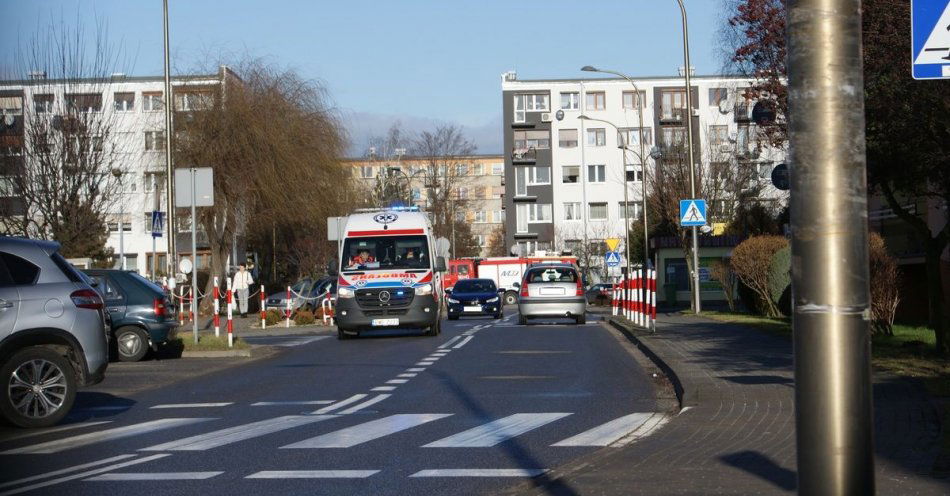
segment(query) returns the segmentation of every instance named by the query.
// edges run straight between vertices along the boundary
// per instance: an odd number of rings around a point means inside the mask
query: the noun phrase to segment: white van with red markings
[[[407,328],[422,328],[429,336],[440,334],[442,286],[442,274],[445,270],[444,258],[437,256],[430,222],[426,214],[413,208],[369,211],[352,214],[346,219],[339,254],[338,290],[336,306],[336,320],[339,340],[376,330]]]

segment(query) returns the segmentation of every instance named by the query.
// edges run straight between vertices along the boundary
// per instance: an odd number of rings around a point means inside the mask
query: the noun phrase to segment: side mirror
[[[440,256],[436,258],[435,271],[440,272],[446,272],[446,262],[444,257]]]
[[[327,269],[326,271],[329,276],[333,277],[337,277],[338,275],[337,263],[336,259],[331,259],[327,264]]]
[[[518,288],[522,287],[520,286],[522,285],[518,282],[514,282],[513,285],[513,287]]]

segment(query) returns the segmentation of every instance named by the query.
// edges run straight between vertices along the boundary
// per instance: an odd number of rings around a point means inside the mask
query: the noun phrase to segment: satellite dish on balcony
[[[519,257],[524,256],[524,249],[523,245],[515,244],[510,247],[509,253],[511,254],[511,255]]]

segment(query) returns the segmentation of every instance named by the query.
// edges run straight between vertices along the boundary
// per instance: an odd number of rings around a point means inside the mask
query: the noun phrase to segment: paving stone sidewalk
[[[516,489],[517,494],[573,495],[688,494],[794,494],[796,490],[796,467],[792,341],[738,326],[690,316],[669,314],[660,316],[656,334],[636,333],[633,338],[647,355],[652,355],[672,370],[682,388],[683,410],[658,432],[625,448],[607,448],[594,456]],[[914,382],[878,374],[874,378],[876,491],[882,495],[950,495],[950,479],[938,479],[929,475],[939,451],[941,429],[938,408]]]

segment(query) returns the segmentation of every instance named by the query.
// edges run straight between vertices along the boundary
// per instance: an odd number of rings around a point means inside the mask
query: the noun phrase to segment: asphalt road
[[[517,326],[517,315],[509,311],[504,320],[470,319],[444,323],[441,336],[429,337],[407,334],[342,341],[322,335],[312,339],[268,337],[261,344],[284,347],[272,356],[165,386],[124,396],[97,391],[99,402],[84,400],[70,418],[72,423],[42,431],[0,431],[0,495],[24,493],[50,495],[123,494],[147,491],[150,495],[175,494],[493,494],[563,464],[632,439],[659,419],[653,382],[613,334],[594,317],[581,327],[566,321]]]

